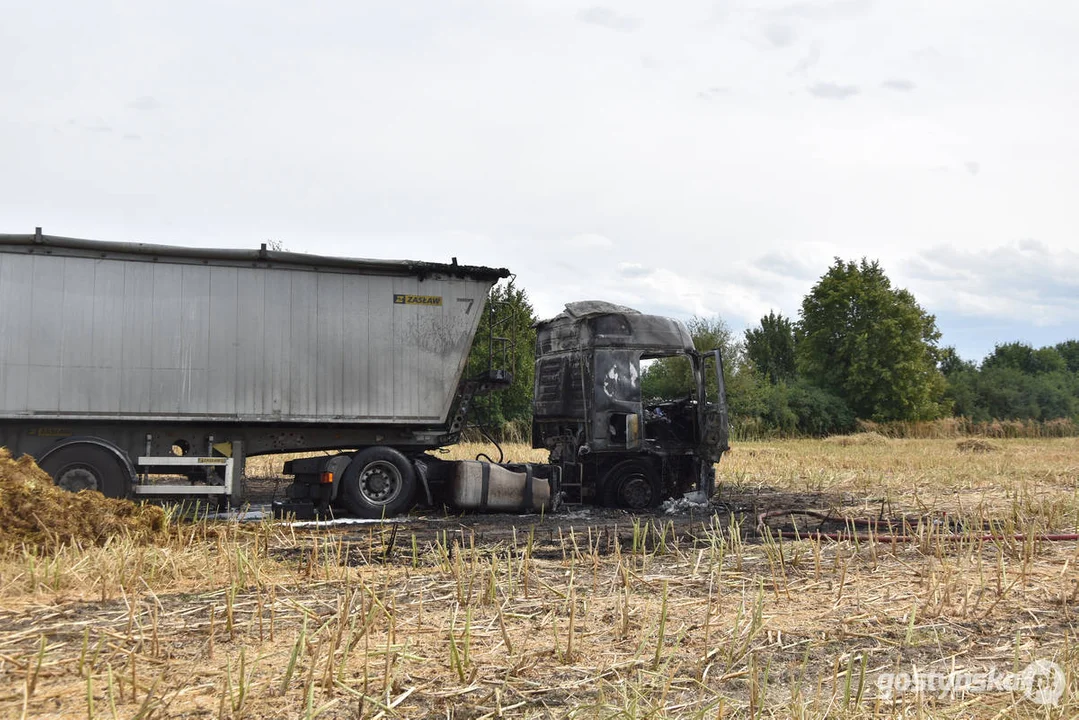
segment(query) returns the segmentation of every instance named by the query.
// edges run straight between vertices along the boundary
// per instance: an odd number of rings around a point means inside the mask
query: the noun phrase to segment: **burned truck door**
[[[642,445],[640,432],[642,408],[639,360],[639,354],[632,349],[596,349],[595,354],[595,377],[593,432],[593,449],[598,450],[637,450]]]
[[[704,369],[704,381],[701,386],[700,425],[702,429],[701,446],[701,456],[715,462],[719,460],[723,452],[729,450],[729,427],[721,351],[716,349],[703,355]]]

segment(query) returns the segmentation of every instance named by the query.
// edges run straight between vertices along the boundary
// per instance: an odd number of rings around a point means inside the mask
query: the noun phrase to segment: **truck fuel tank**
[[[459,461],[452,482],[452,499],[455,506],[462,509],[497,511],[513,511],[550,509],[552,497],[551,477],[557,468],[528,464],[501,465],[479,461]]]

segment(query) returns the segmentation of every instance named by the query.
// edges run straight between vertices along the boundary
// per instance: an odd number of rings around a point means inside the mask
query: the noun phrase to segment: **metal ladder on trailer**
[[[150,456],[151,437],[147,435],[147,454],[136,459],[136,463],[140,471],[139,480],[132,489],[135,496],[215,496],[233,502],[239,500],[241,485],[237,470],[242,472],[243,462],[242,444],[238,441],[215,446],[211,436],[208,452],[226,450],[229,455],[217,455],[209,454],[204,456],[182,455]],[[147,482],[152,470],[162,470],[187,467],[222,468],[224,472],[223,483],[219,485],[215,484],[172,483],[160,484]]]

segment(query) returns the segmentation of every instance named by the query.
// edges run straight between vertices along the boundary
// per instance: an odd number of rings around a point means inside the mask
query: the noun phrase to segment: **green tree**
[[[770,311],[768,315],[761,318],[759,327],[747,329],[745,333],[745,355],[757,371],[772,384],[793,379],[796,371],[795,358],[795,342],[794,325],[790,319]]]
[[[936,366],[937,354],[936,344],[940,336],[934,317],[923,310],[908,290],[894,288],[877,261],[844,262],[837,257],[834,263],[803,300],[798,328],[797,361],[800,372],[815,385],[842,398],[858,417],[880,421],[930,419],[941,416],[945,380]]]
[[[1044,421],[1077,416],[1079,412],[1079,375],[1071,370],[1075,350],[1079,350],[1079,343],[1070,341],[1053,346],[1036,349],[1028,344],[1017,342],[999,344],[983,361],[980,369],[975,372],[965,372],[949,377],[949,395],[956,398],[956,412],[978,420],[1003,419],[1031,419]]]
[[[534,312],[526,291],[520,288],[512,280],[495,286],[488,297],[466,366],[465,378],[474,378],[484,375],[490,365],[495,369],[509,370],[513,382],[507,387],[476,397],[469,413],[470,422],[487,427],[503,437],[510,432],[512,423],[517,434],[526,433],[531,424],[534,370],[534,351],[536,339]]]
[[[973,362],[962,359],[958,354],[954,346],[948,346],[938,350],[938,355],[937,364],[940,371],[947,377],[951,376],[956,373],[970,371],[976,371],[978,366]]]
[[[732,427],[736,436],[741,432],[743,437],[759,437],[805,435],[819,436],[853,431],[856,423],[854,415],[841,398],[815,386],[803,379],[773,384],[761,380],[758,374],[750,368],[744,367],[734,376],[734,388],[728,394],[738,406],[731,411]]]
[[[1058,344],[1054,348],[1065,361],[1067,370],[1072,373],[1079,373],[1079,340],[1071,339]]]
[[[842,399],[835,395],[813,385],[804,380],[797,380],[787,388],[789,406],[797,418],[797,428],[800,433],[807,435],[820,436],[836,433],[849,433],[857,426],[854,414]]]
[[[1029,375],[1064,371],[1068,367],[1065,359],[1055,348],[1046,347],[1035,350],[1032,346],[1019,342],[1013,342],[997,345],[992,353],[986,357],[982,364],[982,369],[995,368],[1011,368]]]
[[[962,358],[952,345],[938,350],[937,366],[945,379],[944,406],[946,413],[980,420],[985,419],[986,411],[976,388],[979,371],[977,364]]]

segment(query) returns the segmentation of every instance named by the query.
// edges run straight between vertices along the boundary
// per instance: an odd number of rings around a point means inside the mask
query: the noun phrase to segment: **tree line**
[[[1062,418],[1079,422],[1079,340],[1038,348],[1017,341],[999,345],[980,362],[964,360],[953,347],[943,346],[934,316],[924,310],[909,291],[894,286],[877,261],[845,261],[837,258],[802,300],[797,319],[770,312],[742,334],[735,334],[720,317],[690,319],[687,325],[699,351],[721,348],[730,415],[735,436],[803,435],[816,436],[853,431],[861,420],[876,423],[926,421],[957,416],[975,422],[1010,420],[1046,422]],[[515,336],[517,351],[513,358],[514,384],[509,391],[478,400],[478,413],[484,423],[495,428],[511,427],[524,438],[531,421],[532,355],[535,317],[525,291],[512,284],[496,287],[469,360],[469,370],[485,368],[490,352],[488,322]],[[689,366],[683,357],[654,360],[642,369],[643,394],[660,400],[684,396],[691,383]]]

